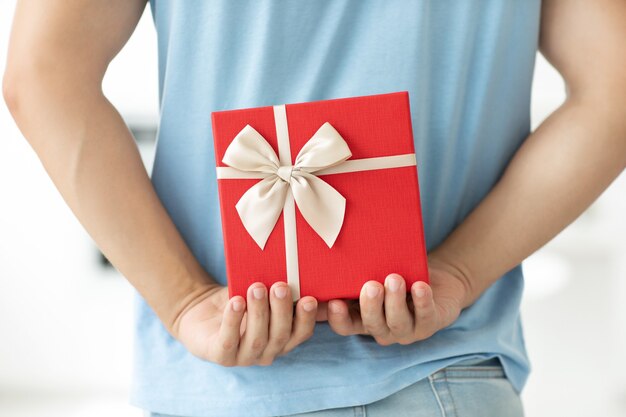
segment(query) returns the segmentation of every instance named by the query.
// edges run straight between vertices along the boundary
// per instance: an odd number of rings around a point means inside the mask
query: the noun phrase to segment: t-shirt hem
[[[268,417],[309,412],[335,408],[356,406],[377,401],[395,393],[445,367],[464,359],[481,357],[486,359],[497,355],[468,355],[435,362],[431,367],[426,367],[422,364],[415,365],[400,371],[385,380],[365,385],[336,385],[243,398],[234,398],[221,402],[212,398],[187,397],[149,396],[142,395],[147,391],[140,392],[134,391],[131,395],[129,404],[151,412],[188,417],[222,416],[227,417]],[[524,383],[509,378],[516,392],[520,393]],[[506,361],[501,361],[506,374]],[[418,367],[420,372],[415,371]]]

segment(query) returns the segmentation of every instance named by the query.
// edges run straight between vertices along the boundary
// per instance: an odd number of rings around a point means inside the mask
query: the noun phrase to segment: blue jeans
[[[480,361],[468,361],[460,362],[436,372],[425,379],[419,381],[385,398],[368,404],[296,414],[281,417],[437,417],[524,417],[523,409],[520,397],[514,390],[497,359],[491,359]],[[149,417],[175,417],[150,412]]]

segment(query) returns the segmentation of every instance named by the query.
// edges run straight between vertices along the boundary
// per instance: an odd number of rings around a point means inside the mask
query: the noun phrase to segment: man
[[[264,416],[314,412],[319,415],[440,415],[521,416],[519,395],[529,371],[519,316],[523,279],[519,263],[573,221],[622,171],[626,163],[626,53],[621,43],[626,36],[626,3],[618,0],[474,1],[229,1],[193,2],[150,0],[158,36],[161,116],[153,177],[147,175],[126,124],[100,91],[106,67],[131,34],[145,6],[145,0],[113,0],[109,2],[19,0],[15,15],[2,91],[10,111],[65,200],[105,254],[138,291],[136,382],[132,402],[149,411],[184,416]],[[399,91],[409,90],[432,285],[417,283],[409,289],[397,273],[365,284],[359,301],[300,299],[293,313],[289,289],[281,282],[269,288],[253,283],[246,298],[227,296],[210,122],[210,111]],[[529,132],[530,87],[537,45],[566,81],[569,98],[534,133]],[[446,372],[473,376],[459,381]]]

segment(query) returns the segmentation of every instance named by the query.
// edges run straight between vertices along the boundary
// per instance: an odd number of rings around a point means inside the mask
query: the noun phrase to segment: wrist
[[[197,285],[196,285],[187,292],[172,305],[171,312],[167,321],[163,321],[168,331],[173,337],[177,339],[180,332],[180,324],[185,314],[198,304],[217,291],[224,287],[213,280],[208,280]]]
[[[445,285],[448,289],[454,291],[462,309],[471,305],[477,298],[474,281],[468,269],[460,262],[447,255],[440,251],[433,251],[428,254],[428,263],[430,272],[431,286],[436,287],[441,283],[437,281],[441,275],[432,272],[438,270],[444,272],[445,277],[453,279],[446,279],[446,282],[441,284]]]

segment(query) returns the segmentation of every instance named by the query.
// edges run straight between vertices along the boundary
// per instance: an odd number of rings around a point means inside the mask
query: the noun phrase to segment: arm
[[[73,212],[109,260],[143,296],[172,335],[177,338],[196,356],[225,365],[269,364],[276,355],[287,352],[310,336],[315,323],[316,299],[304,296],[297,306],[295,318],[289,289],[269,294],[262,284],[250,288],[247,300],[240,296],[228,299],[227,288],[217,284],[201,267],[182,238],[154,190],[131,134],[120,115],[102,93],[101,84],[108,65],[132,33],[145,7],[146,0],[114,0],[103,2],[83,0],[46,1],[20,0],[16,8],[10,41],[7,66],[3,79],[3,94],[17,125],[36,153],[53,182]],[[283,283],[278,283],[273,290],[280,290]],[[272,330],[268,331],[271,318]]]
[[[33,1],[18,1],[11,34],[6,72],[3,81],[3,90],[6,102],[18,126],[37,154],[47,172],[71,209],[107,257],[124,276],[128,277],[170,330],[174,328],[177,319],[184,307],[202,294],[214,283],[196,261],[180,236],[153,189],[131,134],[122,118],[101,91],[101,83],[108,64],[119,51],[132,33],[145,7],[145,0],[118,0],[114,2],[89,2],[77,0],[58,2]]]
[[[546,0],[543,4],[540,43],[540,50],[565,79],[568,95],[566,100],[523,144],[514,156],[501,179],[485,198],[445,241],[429,254],[431,286],[419,282],[414,284],[410,306],[403,300],[404,296],[387,290],[375,281],[366,283],[364,288],[377,288],[378,294],[371,300],[365,290],[360,300],[360,315],[347,309],[339,299],[329,305],[329,321],[339,334],[365,333],[373,335],[380,344],[408,343],[425,338],[454,321],[462,309],[470,305],[497,279],[546,243],[579,216],[626,167],[626,49],[622,46],[626,35],[626,3],[619,1]],[[384,287],[398,278],[391,275]]]
[[[610,184],[626,167],[626,52],[623,44],[626,34],[626,2],[606,0],[592,2],[564,0],[550,0],[543,3],[540,43],[540,50],[564,78],[568,92],[566,101],[528,137],[508,166],[501,180],[477,208],[431,256],[453,265],[464,278],[468,291],[462,307],[468,306],[495,280],[541,247],[577,218]]]

